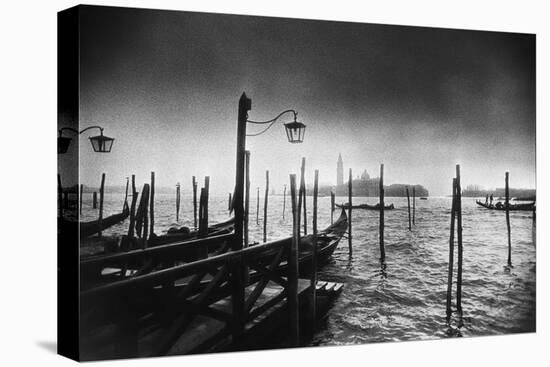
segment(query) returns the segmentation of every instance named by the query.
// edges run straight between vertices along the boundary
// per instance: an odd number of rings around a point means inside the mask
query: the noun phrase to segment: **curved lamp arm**
[[[295,110],[291,109],[289,109],[280,113],[274,118],[270,120],[264,121],[259,121],[247,120],[247,122],[255,124],[270,124],[266,128],[258,133],[254,134],[248,134],[245,136],[256,136],[260,135],[264,133],[271,128],[276,121],[283,115],[287,113],[292,113],[294,116],[294,122],[298,121],[297,120],[297,114],[298,114]]]
[[[96,128],[100,130],[101,135],[103,135],[103,131],[104,129],[102,127],[95,125],[86,128],[80,131],[70,127],[64,127],[60,129],[59,130],[59,136],[61,136],[63,131],[65,130],[70,131],[78,135],[82,134],[83,133],[88,130]]]

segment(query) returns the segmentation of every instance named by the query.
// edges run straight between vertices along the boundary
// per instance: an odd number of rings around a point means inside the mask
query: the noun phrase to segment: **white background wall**
[[[1,294],[0,299],[0,365],[68,365],[73,362],[55,355],[56,325],[56,154],[56,12],[78,3],[57,1],[4,1],[1,13],[1,69],[0,88],[2,94],[0,208],[2,238],[0,245]],[[357,1],[303,2],[295,0],[259,1],[93,1],[97,4],[307,18],[520,32],[537,33],[537,80],[538,84],[537,167],[539,208],[538,223],[548,222],[548,107],[550,31],[546,17],[549,13],[542,1],[478,1],[463,0],[454,2],[432,1]],[[316,348],[270,352],[237,353],[221,355],[164,358],[153,360],[133,360],[132,364],[171,366],[181,365],[268,366],[307,364],[340,365],[472,366],[477,365],[519,366],[542,365],[544,359],[548,359],[549,332],[548,301],[549,251],[547,247],[548,229],[538,224],[537,334],[421,342],[393,343],[346,347]],[[128,363],[120,361],[104,363],[113,366]]]

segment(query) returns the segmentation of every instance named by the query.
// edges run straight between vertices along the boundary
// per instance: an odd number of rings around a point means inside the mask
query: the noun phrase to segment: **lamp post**
[[[67,152],[72,138],[62,136],[63,131],[70,131],[78,135],[82,134],[86,131],[93,129],[100,129],[100,135],[94,136],[89,138],[91,144],[94,152],[104,153],[108,153],[111,151],[114,139],[107,136],[103,135],[103,128],[99,126],[91,126],[79,131],[69,127],[64,127],[59,129],[58,144],[58,154],[63,154]]]
[[[290,143],[299,143],[303,142],[306,125],[297,120],[297,112],[291,109],[283,111],[274,118],[267,121],[254,121],[248,120],[248,113],[251,109],[251,99],[243,92],[239,101],[237,128],[236,171],[235,191],[233,195],[235,215],[235,222],[234,226],[235,236],[232,245],[232,250],[237,251],[243,248],[243,227],[244,213],[243,196],[245,176],[244,168],[246,143],[246,136],[257,136],[262,134],[268,130],[285,114],[290,113],[294,114],[294,121],[284,124],[287,138]],[[238,343],[243,332],[245,311],[244,308],[244,283],[245,277],[243,264],[236,264],[233,269],[232,274],[232,304],[234,317],[233,334],[233,339],[234,343]],[[247,134],[246,132],[247,123],[269,125],[259,133]]]

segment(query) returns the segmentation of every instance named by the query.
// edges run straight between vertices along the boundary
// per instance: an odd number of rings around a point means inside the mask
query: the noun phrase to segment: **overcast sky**
[[[105,134],[116,139],[111,154],[94,154],[85,138],[81,137],[80,161],[81,183],[98,186],[101,172],[107,172],[107,184],[123,184],[126,176],[135,173],[139,184],[148,180],[151,170],[156,171],[157,185],[172,186],[179,181],[189,189],[192,176],[211,175],[211,189],[216,192],[231,192],[234,183],[236,120],[239,96],[244,92],[252,99],[251,120],[268,120],[287,108],[296,109],[307,128],[304,144],[288,144],[281,124],[277,124],[261,136],[247,138],[247,147],[251,152],[251,187],[264,186],[265,169],[270,169],[271,186],[278,190],[288,181],[288,173],[298,173],[302,155],[307,159],[307,175],[311,183],[314,169],[320,169],[320,182],[335,184],[338,153],[343,155],[345,173],[351,167],[357,176],[364,169],[377,177],[380,163],[385,163],[385,183],[423,184],[433,196],[449,194],[456,163],[462,163],[463,185],[475,183],[490,188],[503,186],[505,170],[510,170],[512,187],[535,187],[535,39],[533,35],[273,18],[126,9],[85,7],[81,13],[80,127],[99,124],[105,128]],[[257,132],[257,126],[248,125],[248,133]]]

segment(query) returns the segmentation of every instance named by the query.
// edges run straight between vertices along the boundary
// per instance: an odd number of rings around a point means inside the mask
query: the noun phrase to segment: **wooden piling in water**
[[[193,210],[194,216],[193,214],[194,220],[194,229],[197,230],[197,186],[196,177],[192,175],[193,198]]]
[[[456,207],[457,229],[457,311],[461,317],[462,315],[462,308],[461,304],[462,294],[462,271],[463,255],[462,232],[462,223],[461,200],[461,185],[460,170],[460,166],[458,163],[456,166]]]
[[[137,236],[142,239],[146,239],[148,231],[148,205],[150,188],[149,184],[144,184],[141,191],[141,195],[137,209],[136,214],[136,222],[135,227]]]
[[[127,207],[128,204],[127,204],[129,188],[129,177],[126,177],[126,185],[125,192],[124,207]]]
[[[313,210],[312,229],[313,233],[312,244],[312,260],[311,267],[312,265],[310,284],[311,292],[310,305],[311,327],[311,331],[315,330],[316,318],[317,311],[316,308],[316,296],[317,274],[317,229],[318,201],[318,175],[319,171],[315,169],[314,178],[313,201]]]
[[[352,170],[350,167],[349,171],[348,190],[348,201],[349,205],[348,214],[348,239],[349,255],[352,256]]]
[[[180,185],[179,181],[176,185],[176,222],[179,222],[180,201]]]
[[[307,218],[306,199],[306,195],[305,174],[305,157],[302,158],[301,171],[301,176],[299,194],[301,199],[299,201],[303,207],[303,231],[304,235],[307,235]]]
[[[330,193],[331,199],[331,215],[330,213],[331,221],[331,225],[333,224],[333,220],[335,208],[335,194],[332,190]]]
[[[79,213],[82,214],[82,210],[83,196],[83,184],[80,184],[79,201]]]
[[[230,213],[232,210],[232,193],[229,193],[228,198],[228,209],[227,209]]]
[[[384,219],[384,188],[383,184],[384,180],[383,181],[384,173],[384,164],[381,164],[380,167],[379,193],[379,205],[380,209],[379,214],[380,214],[379,225],[379,237],[380,253],[380,257],[381,261],[385,261],[385,256],[384,233],[384,228],[385,224]]]
[[[412,230],[411,221],[411,209],[410,200],[409,189],[407,185],[406,189],[406,193],[408,206],[408,226],[410,232]]]
[[[412,224],[415,225],[415,204],[416,200],[415,191],[415,186],[412,187],[413,203],[413,209]]]
[[[132,200],[130,210],[130,216],[128,233],[128,237],[132,238],[134,236],[135,218],[136,210],[137,198],[138,194],[136,190],[135,181],[135,176],[134,173],[131,177],[132,187]]]
[[[104,193],[105,176],[105,173],[102,173],[101,183],[100,188],[100,194],[99,211],[99,215],[98,224],[100,229],[98,233],[99,238],[100,237],[102,236],[102,232],[101,230],[102,226],[103,214]]]
[[[290,342],[292,346],[297,346],[299,342],[299,322],[298,285],[298,276],[299,272],[298,267],[298,248],[300,240],[300,229],[299,220],[301,208],[296,202],[296,175],[292,174],[290,176],[290,183],[291,199],[293,222],[293,234],[288,259],[288,293],[287,297],[288,301],[289,317],[289,324]]]
[[[154,204],[155,184],[155,173],[151,171],[151,178],[150,199],[150,231],[149,236],[153,236],[154,234]]]
[[[59,217],[62,218],[63,218],[63,211],[62,194],[63,190],[62,187],[60,174],[58,174],[57,176],[57,180],[58,200],[58,205]]]
[[[248,247],[249,243],[249,212],[250,190],[250,175],[249,171],[250,161],[250,151],[246,150],[245,153],[245,194],[244,217],[244,226],[243,230],[244,240],[244,248]]]
[[[449,323],[452,315],[452,284],[454,261],[454,240],[455,224],[456,202],[456,179],[454,177],[452,187],[452,194],[451,217],[450,229],[449,246],[449,253],[448,276],[447,288],[446,303],[446,315],[447,323]]]
[[[267,208],[268,204],[269,188],[269,170],[266,170],[266,185],[265,190],[264,207],[263,228],[263,242],[267,242]]]
[[[209,188],[210,178],[209,176],[205,176],[204,183],[205,194],[204,205],[203,211],[204,211],[203,215],[203,219],[205,223],[206,233],[207,235],[208,233],[209,219],[209,204],[208,206],[209,200]]]
[[[260,189],[261,188],[257,187],[257,198],[256,215],[256,223],[258,226],[259,222],[259,210],[260,196],[259,198],[260,193]]]
[[[508,248],[508,258],[507,263],[510,268],[512,266],[511,257],[511,229],[509,211],[509,172],[505,172],[505,197],[506,219],[507,228]]]
[[[284,221],[285,217],[286,203],[286,189],[287,187],[285,183],[283,193],[283,207],[282,218]]]
[[[93,209],[97,209],[97,191],[94,191],[93,194],[93,198],[92,202],[93,201],[92,205]]]

